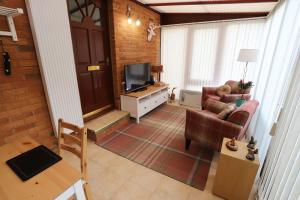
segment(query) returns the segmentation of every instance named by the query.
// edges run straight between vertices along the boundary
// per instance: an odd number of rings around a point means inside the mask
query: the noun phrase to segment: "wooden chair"
[[[78,157],[79,157],[81,163],[80,163],[82,178],[84,182],[84,185],[83,185],[85,193],[87,200],[92,200],[92,197],[87,178],[87,129],[85,128],[81,128],[75,125],[65,122],[61,119],[59,119],[58,124],[58,154],[61,155],[61,151],[62,149],[70,152],[74,154]],[[63,129],[68,129],[72,131],[70,134],[66,134]],[[76,145],[71,146],[70,143],[74,144]]]

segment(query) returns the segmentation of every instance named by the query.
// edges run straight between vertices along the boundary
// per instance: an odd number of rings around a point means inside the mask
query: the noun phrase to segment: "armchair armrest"
[[[204,103],[207,99],[207,95],[215,95],[216,93],[216,91],[217,87],[203,87],[202,90],[202,102],[201,102],[203,106]]]
[[[236,100],[241,98],[242,97],[248,101],[249,99],[250,101],[251,95],[249,94],[226,94],[221,97],[221,101],[225,103],[231,103],[236,101]]]
[[[229,137],[227,138],[238,137],[243,127],[227,121],[219,119],[215,116],[202,111],[199,112],[191,110],[186,110],[186,118],[185,137],[188,139],[195,140],[203,146],[219,151],[221,148],[223,137]]]

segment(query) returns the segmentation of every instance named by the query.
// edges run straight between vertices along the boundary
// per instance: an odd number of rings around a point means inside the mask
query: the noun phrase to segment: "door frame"
[[[85,114],[82,113],[84,123],[91,120],[111,111],[112,110],[116,108],[116,95],[115,90],[116,76],[116,68],[115,61],[116,59],[114,55],[115,43],[114,45],[112,34],[115,31],[111,31],[115,28],[114,27],[113,21],[114,23],[113,16],[112,1],[110,0],[105,0],[107,5],[106,4],[107,20],[106,18],[107,24],[107,32],[109,40],[108,44],[110,61],[111,68],[112,84],[113,89],[112,87],[113,100],[112,104],[107,105],[103,107],[90,112]],[[69,7],[68,0],[65,0],[67,4],[67,14],[68,14],[71,37],[73,37],[72,35],[71,26],[72,22],[70,18],[69,11]],[[76,62],[75,59],[75,55],[73,43],[72,41],[72,46],[74,57],[74,62]],[[79,83],[78,80],[76,65],[75,66],[77,82]],[[79,91],[79,86],[77,83],[77,85]]]

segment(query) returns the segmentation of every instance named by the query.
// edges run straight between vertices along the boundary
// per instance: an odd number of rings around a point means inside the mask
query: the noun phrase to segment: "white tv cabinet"
[[[146,90],[138,92],[134,92],[122,95],[121,96],[121,110],[129,112],[131,117],[136,118],[136,122],[139,123],[139,121],[140,117],[141,117],[165,102],[167,102],[168,98],[168,85],[164,85],[166,86],[161,86],[157,87],[153,86],[149,86]]]

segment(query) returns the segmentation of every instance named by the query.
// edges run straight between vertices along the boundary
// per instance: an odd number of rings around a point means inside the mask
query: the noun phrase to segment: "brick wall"
[[[18,42],[14,42],[8,37],[1,37],[5,49],[11,55],[12,72],[12,76],[5,76],[3,72],[3,64],[2,56],[0,58],[0,145],[13,140],[24,135],[28,135],[34,138],[39,142],[48,146],[52,146],[54,138],[50,136],[53,132],[46,100],[36,55],[24,0],[0,0],[0,5],[14,8],[18,7],[24,9],[25,14],[14,18],[14,20],[19,40]],[[122,83],[123,81],[123,70],[124,64],[149,62],[153,64],[160,64],[160,30],[156,29],[156,35],[151,42],[147,42],[147,28],[150,20],[153,20],[156,24],[160,24],[160,16],[157,14],[143,7],[128,0],[113,0],[111,10],[113,14],[112,19],[113,28],[111,26],[112,42],[114,89],[116,106],[120,107],[120,96],[124,91]],[[135,20],[138,14],[142,23],[138,28],[134,24],[130,25],[127,22],[126,12],[128,4],[132,5],[134,14],[133,18]],[[8,30],[8,26],[4,17],[0,17],[0,24],[1,30]],[[2,49],[0,46],[0,53],[2,54]]]
[[[154,36],[151,42],[147,42],[147,31],[148,25],[151,19],[156,24],[160,24],[160,15],[150,10],[131,1],[127,0],[113,0],[112,6],[112,10],[113,16],[112,15],[113,25],[112,39],[113,59],[113,69],[114,84],[115,102],[117,107],[121,106],[120,105],[120,94],[124,93],[124,87],[122,83],[124,79],[123,73],[123,69],[125,64],[139,63],[144,63],[149,62],[153,64],[160,64],[160,29],[156,29],[156,36]],[[141,24],[138,28],[133,22],[130,26],[127,21],[126,11],[129,4],[132,6],[133,14],[133,18],[134,22],[139,15],[141,22]]]
[[[1,56],[0,61],[0,145],[6,142],[9,142],[21,136],[28,135],[34,138],[41,143],[51,147],[53,143],[53,138],[49,136],[53,131],[48,110],[37,60],[28,18],[24,0],[0,0],[0,5],[14,8],[18,7],[24,9],[25,14],[15,17],[14,20],[19,40],[14,43],[10,37],[1,37],[5,50],[9,52],[11,58],[12,76],[5,76],[3,72],[3,60]],[[0,17],[0,24],[1,30],[8,30],[8,28],[5,17]],[[0,45],[1,55],[3,51]]]

